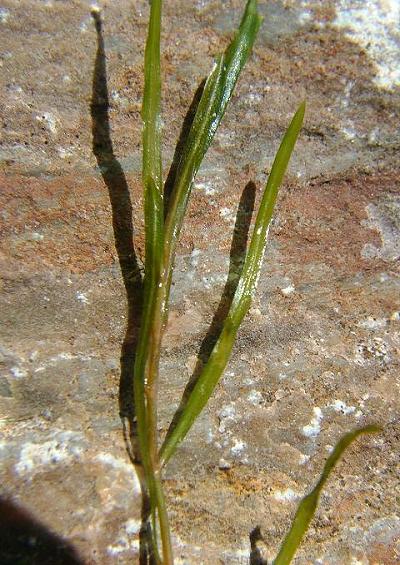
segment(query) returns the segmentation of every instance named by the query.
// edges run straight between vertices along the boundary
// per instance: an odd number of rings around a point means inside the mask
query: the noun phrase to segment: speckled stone
[[[399,44],[395,2],[342,0],[276,1],[259,1],[265,21],[251,59],[241,77],[226,116],[196,180],[177,255],[169,323],[163,345],[160,393],[160,436],[166,432],[188,381],[204,360],[226,304],[225,299],[240,264],[245,228],[257,203],[280,139],[299,101],[307,98],[307,118],[282,190],[256,298],[240,332],[229,366],[210,402],[167,470],[165,482],[177,565],[260,564],[273,559],[299,500],[315,482],[330,450],[343,432],[372,421],[384,426],[381,435],[359,439],[338,466],[323,495],[318,513],[296,558],[295,564],[392,565],[400,562],[399,415],[400,286],[399,273],[400,240],[399,141],[400,86],[398,68]],[[143,237],[140,140],[143,49],[148,13],[147,0],[102,2],[104,61],[88,1],[3,0],[0,11],[2,118],[0,145],[0,485],[0,562],[90,564],[139,563],[143,510],[140,469],[132,464],[120,411],[129,416],[129,382],[140,302],[138,275],[143,267]],[[164,170],[167,175],[182,122],[196,90],[239,22],[242,0],[165,1],[162,41]],[[107,77],[109,110],[107,125],[106,98],[101,76]]]

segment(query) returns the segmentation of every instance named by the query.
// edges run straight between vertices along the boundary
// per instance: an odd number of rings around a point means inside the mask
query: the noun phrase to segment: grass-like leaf
[[[262,199],[256,221],[252,238],[232,304],[219,337],[206,364],[203,369],[178,419],[174,428],[165,440],[160,452],[161,461],[164,465],[173,454],[177,446],[181,442],[208,401],[228,362],[239,327],[250,306],[256,287],[261,268],[263,255],[267,240],[268,229],[275,205],[277,194],[302,125],[306,103],[302,103],[293,118],[284,136],[274,161]]]
[[[288,565],[294,556],[304,536],[315,513],[321,492],[333,469],[345,451],[355,439],[362,434],[375,433],[380,432],[381,428],[375,425],[369,425],[345,434],[336,445],[326,462],[320,478],[317,484],[311,492],[302,499],[298,507],[290,529],[282,544],[281,548],[278,555],[274,561],[274,565]]]
[[[148,449],[146,422],[146,401],[144,377],[144,366],[146,362],[148,349],[150,345],[148,338],[149,328],[151,324],[154,298],[158,283],[162,260],[163,238],[163,193],[161,156],[160,113],[161,96],[160,55],[161,0],[152,0],[151,6],[144,67],[145,77],[142,109],[143,129],[142,137],[143,151],[143,158],[142,175],[144,188],[145,254],[144,303],[138,347],[136,352],[135,371],[135,406],[138,423],[138,433],[141,444],[142,457],[146,465],[146,453]]]
[[[160,525],[160,532],[162,540],[162,551],[164,564],[173,562],[168,520],[161,480],[158,472],[157,419],[157,373],[151,372],[153,379],[148,378],[146,369],[153,345],[149,337],[157,304],[157,291],[162,267],[164,222],[162,166],[161,155],[161,119],[160,115],[161,99],[160,50],[161,14],[162,0],[152,0],[145,53],[144,72],[144,91],[142,109],[143,130],[142,134],[143,154],[142,173],[144,192],[145,242],[145,269],[143,307],[140,332],[136,354],[134,377],[134,394],[139,446],[149,494],[152,520],[153,546],[157,562],[161,562],[157,546],[157,521]]]
[[[181,229],[191,190],[195,177],[224,114],[241,71],[249,56],[262,20],[257,11],[257,0],[248,0],[237,34],[223,55],[219,57],[207,81],[189,133],[185,148],[178,166],[165,225],[165,248],[164,255],[165,277],[164,308],[167,309],[176,245]]]

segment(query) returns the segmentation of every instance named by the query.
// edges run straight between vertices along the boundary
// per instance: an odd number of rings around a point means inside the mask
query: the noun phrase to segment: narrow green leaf
[[[267,240],[268,228],[273,212],[279,187],[281,183],[296,141],[300,131],[305,111],[305,103],[302,103],[293,118],[285,134],[275,158],[261,202],[248,252],[230,310],[224,323],[223,328],[209,358],[200,375],[174,428],[164,441],[160,453],[163,465],[169,460],[178,445],[183,439],[206,404],[219,380],[228,362],[239,327],[250,306],[256,287],[261,268],[263,255]]]
[[[145,193],[146,260],[150,264],[145,266],[147,275],[149,266],[151,270],[157,273],[162,255],[163,240],[162,236],[163,228],[163,193],[161,147],[161,88],[160,65],[160,37],[162,0],[152,0],[148,34],[145,51],[144,74],[144,91],[142,109],[143,130],[142,134],[143,148],[143,165],[142,174]]]
[[[221,73],[216,74],[214,69],[210,76],[211,79],[209,89],[205,88],[190,131],[187,142],[187,149],[183,155],[177,174],[178,178],[180,173],[185,176],[184,170],[188,167],[196,174],[198,169],[220,123],[232,94],[240,73],[248,58],[262,20],[257,11],[257,0],[249,0],[247,4],[237,33],[222,57]],[[189,187],[193,180],[194,175],[188,177]],[[204,112],[205,105],[211,110],[208,114]],[[209,98],[214,98],[214,105],[209,104]]]
[[[240,324],[249,307],[256,289],[268,236],[268,230],[275,206],[279,188],[281,184],[297,139],[301,129],[305,112],[305,101],[299,107],[292,120],[283,138],[273,163],[257,216],[253,234],[245,261],[242,274],[233,301],[230,315],[235,326]]]
[[[223,116],[241,71],[248,58],[260,25],[261,19],[257,12],[257,0],[248,0],[242,20],[236,35],[224,54],[217,61],[207,81],[188,136],[185,150],[178,165],[177,172],[165,225],[165,249],[164,258],[166,287],[165,292],[164,308],[167,309],[176,244],[180,233],[192,186],[198,170]]]
[[[161,101],[160,54],[161,0],[152,0],[145,53],[144,72],[144,90],[142,110],[143,129],[142,133],[143,155],[142,176],[144,188],[145,247],[145,267],[143,311],[141,328],[136,356],[136,372],[139,379],[143,379],[143,372],[146,361],[149,344],[148,336],[154,305],[154,298],[157,291],[163,256],[163,194],[161,148],[161,119],[160,115]],[[137,403],[141,402],[139,398],[135,394]]]
[[[371,425],[355,430],[344,435],[336,445],[333,451],[326,462],[320,478],[314,489],[306,496],[301,501],[298,507],[290,529],[282,545],[278,555],[274,561],[274,565],[288,565],[294,556],[304,536],[315,513],[321,492],[333,469],[347,448],[359,435],[363,434],[380,432],[381,428],[374,425]]]
[[[147,342],[147,326],[151,321],[150,311],[152,307],[153,296],[156,291],[160,274],[163,252],[163,233],[164,227],[162,167],[161,154],[161,88],[160,65],[160,36],[162,0],[151,0],[151,7],[148,34],[145,51],[144,74],[144,90],[142,110],[143,129],[142,133],[143,151],[143,161],[142,174],[144,189],[145,245],[144,309],[142,322],[144,326],[142,331],[143,337]]]

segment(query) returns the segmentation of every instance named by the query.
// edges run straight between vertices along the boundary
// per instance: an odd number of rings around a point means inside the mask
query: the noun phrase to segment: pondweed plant
[[[261,22],[256,0],[248,0],[237,34],[224,53],[217,59],[204,87],[178,166],[168,205],[168,209],[164,211],[164,188],[162,176],[161,143],[161,122],[160,35],[162,0],[151,0],[150,16],[145,54],[144,72],[145,76],[142,112],[143,126],[143,169],[145,236],[145,266],[143,312],[134,371],[134,396],[139,446],[150,501],[153,549],[156,561],[168,565],[174,563],[168,518],[162,482],[162,470],[171,458],[211,396],[228,362],[239,326],[248,311],[257,286],[270,223],[279,189],[303,122],[305,103],[301,103],[284,136],[277,153],[262,197],[253,232],[233,299],[218,339],[172,430],[159,448],[157,428],[157,409],[160,351],[163,333],[167,323],[169,298],[176,248],[192,187],[197,173],[223,116],[240,73],[249,56]],[[376,426],[369,426],[349,433],[341,439],[328,459],[320,479],[313,491],[300,503],[291,528],[275,561],[275,565],[282,565],[290,562],[314,514],[320,492],[334,466],[347,446],[360,434],[377,431]]]

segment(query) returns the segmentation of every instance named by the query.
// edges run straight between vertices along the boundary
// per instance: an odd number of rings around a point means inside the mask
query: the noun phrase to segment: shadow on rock
[[[263,559],[260,551],[258,547],[257,548],[257,543],[263,539],[259,525],[251,531],[249,536],[251,548],[249,563],[251,565],[268,565],[267,560]]]
[[[10,498],[0,497],[0,564],[5,565],[84,565],[84,561],[80,559],[78,553],[72,545],[49,530],[32,516],[29,512],[17,505]]]
[[[225,319],[230,309],[243,268],[246,251],[250,225],[255,203],[256,187],[254,183],[250,181],[243,190],[240,200],[236,217],[230,252],[230,262],[227,280],[218,306],[208,331],[201,344],[195,368],[185,389],[178,409],[174,416],[171,424],[167,433],[168,438],[175,428],[176,424],[201,373],[203,367],[208,360],[215,345],[221,333]]]
[[[121,416],[134,420],[134,403],[132,387],[132,379],[137,341],[142,308],[142,278],[133,243],[132,207],[129,188],[123,169],[114,154],[110,131],[109,113],[109,101],[106,68],[106,60],[102,30],[102,22],[98,13],[93,13],[97,34],[97,48],[93,78],[91,108],[93,148],[100,172],[107,187],[112,210],[112,220],[115,243],[127,296],[128,308],[128,319],[126,333],[121,354],[120,405]]]
[[[135,421],[135,409],[132,380],[134,371],[135,357],[142,310],[143,290],[142,277],[133,243],[134,232],[132,218],[132,206],[128,184],[123,170],[114,153],[111,137],[109,114],[109,101],[106,62],[101,16],[96,12],[92,12],[97,34],[97,47],[93,77],[91,107],[93,150],[99,169],[108,191],[112,212],[112,221],[115,244],[127,297],[128,311],[128,320],[120,358],[121,370],[119,392],[119,405],[126,447],[132,462],[136,467],[142,490],[142,526],[140,532],[140,564],[145,565],[152,562],[148,531],[149,503],[142,468],[137,464],[140,460],[137,443]]]

